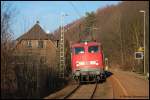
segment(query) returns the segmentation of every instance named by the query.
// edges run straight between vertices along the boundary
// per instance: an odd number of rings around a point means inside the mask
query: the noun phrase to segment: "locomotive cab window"
[[[88,49],[89,54],[90,53],[94,53],[98,52],[99,49],[98,46],[89,46]]]
[[[85,53],[84,52],[84,47],[76,47],[75,50],[75,54]]]

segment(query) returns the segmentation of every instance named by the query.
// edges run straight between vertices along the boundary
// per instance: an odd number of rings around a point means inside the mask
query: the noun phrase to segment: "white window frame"
[[[38,40],[37,44],[37,48],[44,48],[44,47],[44,41],[42,40]],[[43,46],[41,47],[39,46],[39,42],[42,41],[43,43],[42,44]]]
[[[32,48],[32,41],[31,40],[27,40],[27,48]]]

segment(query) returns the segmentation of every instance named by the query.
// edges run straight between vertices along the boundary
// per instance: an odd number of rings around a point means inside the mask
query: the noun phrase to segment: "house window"
[[[30,39],[28,42],[27,40],[27,48],[32,48],[32,43]]]
[[[38,48],[43,48],[43,41],[38,41]]]

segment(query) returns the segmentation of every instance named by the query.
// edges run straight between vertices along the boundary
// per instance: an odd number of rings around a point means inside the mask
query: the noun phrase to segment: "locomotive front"
[[[83,43],[77,43],[73,45],[72,45],[71,49],[72,47],[72,54],[71,58],[72,64],[72,70],[73,78],[78,81],[95,81],[99,80],[98,81],[105,78],[104,75],[104,69],[103,58],[103,54],[102,49],[100,43],[94,42],[85,42]]]

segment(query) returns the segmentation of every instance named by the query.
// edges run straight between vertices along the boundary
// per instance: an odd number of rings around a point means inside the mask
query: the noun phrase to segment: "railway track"
[[[90,98],[91,99],[93,99],[93,97],[96,91],[97,87],[97,85],[99,84],[95,83],[95,87]]]
[[[74,93],[80,86],[80,84],[78,85],[69,93],[62,98],[65,99],[66,99]]]
[[[128,93],[126,89],[121,83],[115,76],[111,76],[107,81],[108,82],[99,83],[84,85],[79,85],[72,91],[63,98],[66,99],[83,99],[81,98],[86,99],[108,99],[123,98],[123,96],[128,96]]]
[[[97,87],[91,99],[110,99],[114,98],[112,85],[108,82],[104,82],[104,83],[97,84]]]
[[[78,98],[79,100],[79,98],[88,99],[92,99],[96,90],[97,86],[97,83],[93,84],[89,84],[83,85],[79,85],[72,91],[63,98],[66,99],[74,99]]]
[[[125,88],[118,78],[112,75],[108,79],[107,77],[107,81],[102,83],[86,84],[79,85],[81,84],[79,84],[75,87],[70,90],[69,88],[67,91],[68,92],[62,92],[66,95],[64,95],[60,97],[59,98],[59,94],[58,97],[55,98],[68,99],[114,99],[125,98],[129,96],[127,89]],[[69,90],[71,91],[68,91]]]

